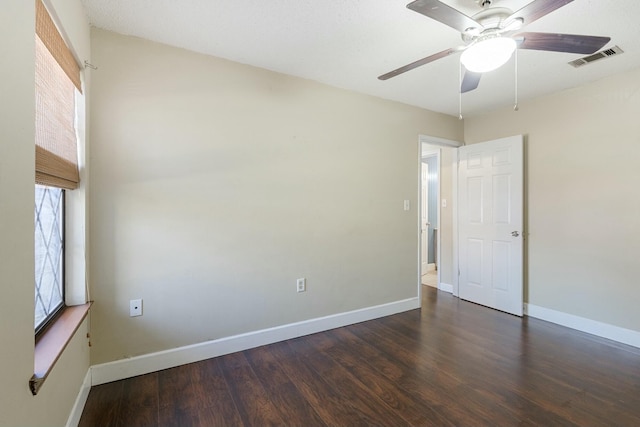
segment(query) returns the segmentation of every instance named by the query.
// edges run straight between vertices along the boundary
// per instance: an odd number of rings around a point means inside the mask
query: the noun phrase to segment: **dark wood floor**
[[[79,426],[259,426],[276,425],[299,426],[419,425],[426,426],[640,426],[640,350],[531,318],[522,319],[456,299],[448,294],[423,286],[423,308],[388,317],[108,384],[92,388]]]

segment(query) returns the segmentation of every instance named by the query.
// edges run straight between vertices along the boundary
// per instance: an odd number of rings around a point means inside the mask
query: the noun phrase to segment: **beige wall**
[[[34,1],[10,0],[3,2],[0,17],[0,55],[2,62],[0,69],[0,179],[0,283],[3,294],[0,300],[0,409],[0,426],[65,425],[89,365],[89,353],[85,338],[86,324],[82,325],[37,396],[32,396],[27,383],[33,374],[34,338],[33,334],[34,292],[34,231],[33,224],[34,194],[34,48]],[[78,44],[78,51],[88,48],[88,28],[79,0],[57,0],[52,3],[61,8],[58,12],[60,20],[68,26]],[[82,33],[86,39],[82,43]]]
[[[93,319],[92,363],[100,363],[418,296],[417,212],[419,133],[454,139],[462,137],[462,126],[452,117],[130,37],[95,29],[92,33],[93,60],[100,70],[92,75],[92,225],[91,230]],[[129,318],[128,301],[134,298],[144,298],[144,316]],[[294,292],[297,277],[307,277],[307,293]],[[403,212],[403,199],[412,200],[411,212]]]
[[[521,104],[519,113],[508,109],[465,120],[465,141],[471,143],[517,134],[525,134],[527,198],[528,212],[527,301],[531,304],[635,330],[640,332],[640,312],[637,307],[640,296],[637,265],[640,258],[640,186],[640,170],[638,164],[640,150],[640,69],[581,87]]]

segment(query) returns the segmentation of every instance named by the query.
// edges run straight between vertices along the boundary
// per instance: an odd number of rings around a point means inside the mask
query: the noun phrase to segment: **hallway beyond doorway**
[[[438,278],[437,271],[433,270],[432,270],[430,271],[429,271],[421,277],[421,283],[424,285],[432,286],[437,288],[438,287],[438,283],[437,282]]]

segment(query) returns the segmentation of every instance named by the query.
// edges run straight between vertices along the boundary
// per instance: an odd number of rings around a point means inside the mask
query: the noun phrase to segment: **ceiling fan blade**
[[[461,32],[465,32],[468,28],[482,28],[481,24],[457,10],[437,0],[415,0],[407,5],[407,8],[447,25]]]
[[[589,36],[581,35],[547,33],[529,32],[519,33],[513,37],[517,40],[522,39],[518,47],[524,49],[561,52],[583,54],[590,54],[596,52],[604,46],[610,41],[610,37]]]
[[[476,73],[466,70],[463,79],[460,90],[462,94],[474,90],[478,87],[482,73]]]
[[[573,1],[574,0],[534,0],[508,17],[505,21],[507,23],[515,19],[520,18],[524,21],[524,25],[528,25],[536,20]]]
[[[377,78],[380,80],[386,80],[393,77],[411,70],[418,67],[434,61],[441,58],[448,56],[461,50],[461,48],[451,48],[437,53],[421,59],[404,66],[382,75]]]

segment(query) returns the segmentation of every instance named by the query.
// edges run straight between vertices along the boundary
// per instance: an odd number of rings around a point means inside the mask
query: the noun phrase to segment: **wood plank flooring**
[[[423,286],[423,309],[404,313],[99,386],[91,389],[80,423],[80,427],[91,426],[432,426],[640,426],[640,350],[535,319],[522,319],[460,300],[430,287]]]

